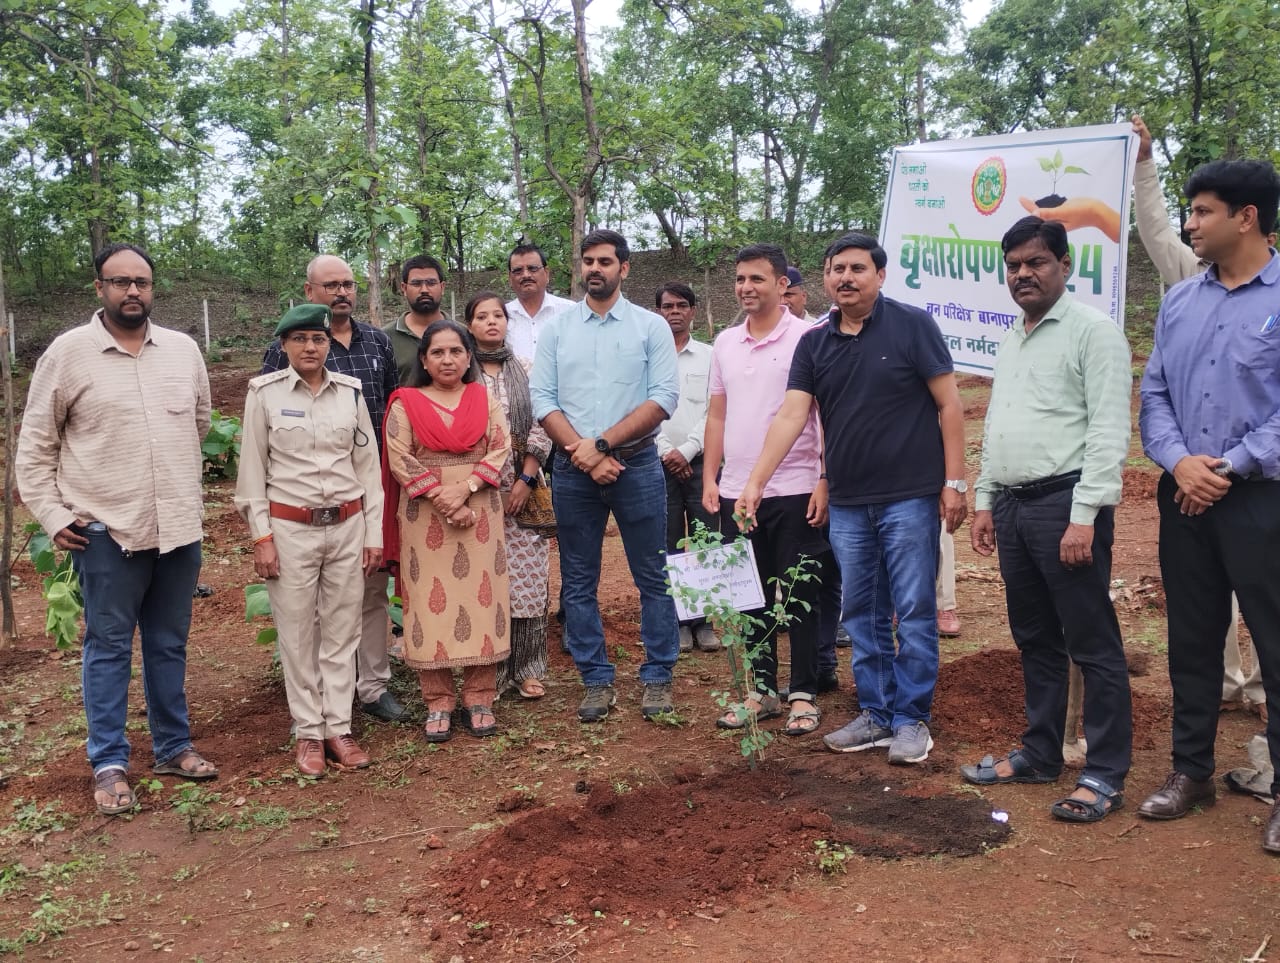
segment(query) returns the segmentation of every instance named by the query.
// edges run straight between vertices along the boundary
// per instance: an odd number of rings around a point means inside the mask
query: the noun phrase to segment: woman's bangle
[[[273,540],[273,533],[267,533],[267,534],[256,539],[255,539],[253,543],[255,546],[259,544],[264,542]]]

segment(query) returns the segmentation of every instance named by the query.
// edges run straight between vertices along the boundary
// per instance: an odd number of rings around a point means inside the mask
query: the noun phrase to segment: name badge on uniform
[[[296,417],[305,417],[305,412],[301,410],[289,409],[281,409],[281,413],[283,416]]]

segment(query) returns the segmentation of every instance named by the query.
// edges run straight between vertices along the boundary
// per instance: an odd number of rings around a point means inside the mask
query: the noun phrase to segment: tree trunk
[[[768,132],[763,130],[761,134],[762,142],[763,166],[763,196],[762,219],[766,224],[773,219],[772,198],[771,155]]]
[[[281,68],[280,86],[281,96],[281,119],[282,127],[289,128],[292,123],[293,116],[287,73],[290,54],[290,32],[288,14],[288,6],[289,0],[280,0],[280,39],[281,51],[279,61]]]
[[[504,111],[509,124],[512,156],[512,172],[515,185],[518,204],[518,222],[522,242],[529,227],[528,190],[524,180],[523,167],[523,146],[518,129],[515,110],[501,47],[496,49],[496,66],[503,94]],[[489,1],[490,24],[496,25],[496,17],[492,0]]]
[[[601,137],[598,127],[586,40],[585,9],[589,0],[571,0],[574,18],[575,57],[580,95],[582,101],[587,141],[582,173],[573,198],[573,221],[571,236],[575,293],[580,293],[580,244],[586,232],[586,213],[595,203],[595,179],[603,160]]]
[[[3,527],[0,533],[0,553],[4,560],[3,570],[0,574],[0,607],[2,614],[0,625],[0,641],[11,643],[17,639],[16,625],[10,575],[12,563],[14,465],[15,440],[14,435],[14,412],[11,361],[8,349],[8,318],[4,285],[3,264],[0,260],[0,377],[3,381],[4,398],[5,456],[3,511]]]
[[[680,258],[685,257],[686,251],[679,233],[675,228],[665,210],[660,205],[654,204],[651,208],[668,243],[669,248],[675,257]]]
[[[89,169],[92,199],[88,225],[91,245],[91,256],[95,257],[108,244],[108,227],[104,212],[105,201],[102,184],[102,169],[101,158],[97,143],[90,143],[88,147]],[[85,77],[93,77],[95,64],[87,38],[82,38]],[[95,102],[94,87],[86,79],[84,88],[85,102],[91,117]]]
[[[365,148],[371,172],[370,185],[366,191],[368,235],[368,277],[369,281],[368,304],[369,323],[377,327],[383,324],[382,290],[383,284],[381,254],[377,226],[372,216],[378,199],[380,184],[378,176],[376,100],[376,80],[374,70],[375,0],[361,0],[362,28],[364,35],[364,55],[363,76],[365,119]]]
[[[581,274],[581,243],[585,235],[587,199],[582,193],[576,193],[571,197],[572,209],[571,237],[570,246],[572,261],[572,286],[571,297],[576,300],[581,299],[585,294]]]

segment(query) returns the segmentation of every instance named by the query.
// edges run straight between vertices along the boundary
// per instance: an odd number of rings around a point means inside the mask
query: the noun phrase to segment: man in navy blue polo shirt
[[[842,573],[844,625],[853,640],[853,668],[861,714],[845,727],[823,738],[828,748],[841,753],[888,746],[890,763],[923,762],[933,744],[928,727],[938,665],[935,578],[938,564],[940,517],[952,532],[966,517],[962,411],[951,356],[938,326],[926,312],[882,296],[887,254],[872,236],[851,232],[831,243],[824,255],[824,287],[834,303],[826,323],[804,334],[794,354],[784,403],[768,432],[761,455],[735,508],[740,517],[754,517],[764,485],[800,434],[813,404],[817,404],[825,441],[825,460],[830,488],[830,540]],[[896,651],[892,626],[893,612],[899,616]]]

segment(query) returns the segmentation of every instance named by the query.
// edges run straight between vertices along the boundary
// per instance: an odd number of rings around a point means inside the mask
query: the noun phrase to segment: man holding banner
[[[975,765],[961,766],[962,777],[975,784],[1055,782],[1061,772],[1070,662],[1083,671],[1084,727],[1089,751],[1076,790],[1051,806],[1052,815],[1069,822],[1095,822],[1119,806],[1131,759],[1132,730],[1130,688],[1119,625],[1109,594],[1115,505],[1119,503],[1130,434],[1131,357],[1125,337],[1107,314],[1078,302],[1065,291],[1071,267],[1065,228],[1032,215],[1018,221],[1002,238],[1009,291],[1023,312],[997,353],[970,539],[975,552],[988,557],[998,548],[1000,569],[1006,588],[1010,631],[1022,657],[1027,725],[1020,747],[998,760],[989,755]]]
[[[824,737],[827,748],[842,753],[888,746],[890,763],[905,764],[924,762],[933,744],[928,726],[939,665],[935,591],[941,515],[952,532],[966,517],[963,414],[950,353],[937,325],[927,312],[882,296],[887,255],[873,236],[850,232],[830,244],[824,255],[825,290],[835,304],[825,324],[808,330],[795,350],[784,400],[735,509],[739,516],[754,516],[766,483],[801,434],[816,404],[823,431],[830,488],[830,540],[843,577],[843,621],[853,640],[853,669],[861,714],[845,727]],[[892,629],[893,612],[898,615],[897,646]]]

